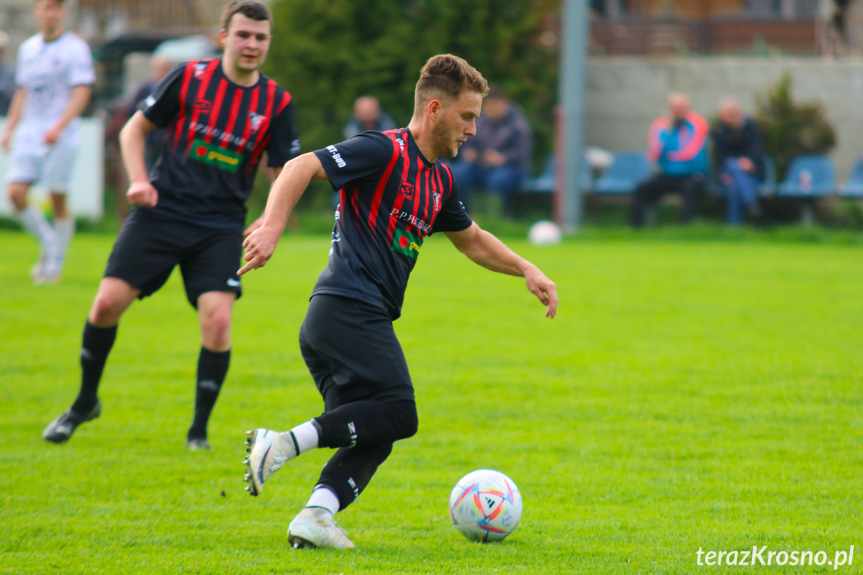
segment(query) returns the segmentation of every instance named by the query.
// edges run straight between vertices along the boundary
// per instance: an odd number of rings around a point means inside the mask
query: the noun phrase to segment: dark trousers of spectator
[[[730,180],[728,184],[723,184],[723,190],[726,196],[727,222],[731,225],[740,225],[743,221],[745,213],[751,213],[757,208],[758,180],[757,174],[745,171],[739,166],[736,158],[727,158],[722,168],[721,175],[727,175]]]
[[[521,166],[507,165],[495,167],[485,167],[478,164],[464,161],[456,161],[449,164],[459,185],[459,196],[468,211],[472,210],[472,192],[476,189],[485,189],[499,194],[502,198],[504,212],[508,214],[512,213],[512,196],[525,184],[527,173]]]
[[[640,227],[644,225],[645,215],[648,207],[652,206],[664,195],[668,193],[676,193],[681,195],[683,200],[683,208],[679,219],[682,224],[694,219],[698,199],[704,190],[704,179],[702,174],[674,176],[663,174],[657,174],[638,185],[634,192],[633,202],[630,214],[630,224],[634,227]]]

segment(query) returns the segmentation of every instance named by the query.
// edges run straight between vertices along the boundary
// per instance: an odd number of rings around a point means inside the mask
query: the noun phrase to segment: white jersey
[[[87,43],[79,37],[69,32],[64,32],[59,38],[47,43],[41,34],[30,37],[20,47],[17,60],[16,83],[18,87],[26,89],[25,101],[15,140],[15,147],[36,151],[42,147],[42,137],[45,131],[60,119],[71,100],[73,87],[84,85],[92,85],[95,80],[91,51]],[[61,136],[61,140],[77,143],[79,119],[75,118],[68,125]]]

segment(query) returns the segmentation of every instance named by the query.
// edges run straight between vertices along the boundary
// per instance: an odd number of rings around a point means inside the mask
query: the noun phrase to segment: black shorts
[[[404,353],[396,337],[391,320],[385,311],[361,301],[339,296],[318,294],[312,297],[300,331],[300,348],[304,359],[324,400],[326,412],[346,403],[363,400],[389,401],[414,400],[414,392]]]
[[[188,300],[195,309],[200,294],[213,291],[236,293],[238,299],[242,292],[240,280],[236,273],[239,268],[242,254],[242,230],[236,229],[210,228],[162,217],[145,208],[136,208],[131,211],[119,232],[103,276],[118,278],[141,290],[139,300],[151,295],[161,288],[170,276],[175,266],[179,264]]]

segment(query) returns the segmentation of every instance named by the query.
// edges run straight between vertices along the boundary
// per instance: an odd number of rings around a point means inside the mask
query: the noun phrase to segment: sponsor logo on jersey
[[[190,158],[235,174],[239,169],[242,157],[241,155],[219,147],[211,143],[207,143],[199,139],[195,139],[191,148]]]
[[[422,243],[422,239],[410,232],[396,228],[392,246],[393,251],[405,255],[415,260],[418,256]]]
[[[343,168],[347,165],[345,161],[340,154],[335,146],[330,145],[325,149],[329,152],[339,168]]]
[[[253,134],[257,132],[266,116],[249,111],[249,118],[251,127],[251,131]]]
[[[416,227],[422,232],[427,234],[430,230],[430,226],[426,221],[407,211],[400,211],[394,208],[391,212],[391,217],[397,218],[399,220]]]
[[[207,67],[207,63],[201,62],[195,65],[194,71],[194,75],[196,79],[201,79],[204,75]]]
[[[153,106],[156,102],[156,98],[152,95],[148,95],[144,102],[144,107],[149,108]]]
[[[407,181],[402,181],[400,187],[400,192],[406,200],[412,200],[414,195],[414,190],[415,188],[413,184]]]

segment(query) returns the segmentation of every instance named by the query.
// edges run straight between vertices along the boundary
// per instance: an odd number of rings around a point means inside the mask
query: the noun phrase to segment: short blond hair
[[[488,83],[482,75],[464,59],[450,54],[440,54],[430,58],[422,68],[415,90],[415,105],[418,109],[426,102],[436,98],[443,103],[447,103],[458,98],[463,91],[474,91],[485,97],[489,90]]]

